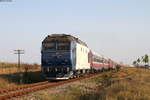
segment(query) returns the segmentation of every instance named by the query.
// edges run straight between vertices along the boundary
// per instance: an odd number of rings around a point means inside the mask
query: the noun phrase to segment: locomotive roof
[[[75,37],[71,35],[63,34],[52,34],[50,35],[49,35],[44,39],[42,43],[44,43],[55,40],[66,40],[75,41],[80,44],[85,46],[88,47],[86,43]]]

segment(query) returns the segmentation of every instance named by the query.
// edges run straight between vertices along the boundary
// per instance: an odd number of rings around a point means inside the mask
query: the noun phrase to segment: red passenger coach
[[[98,70],[109,69],[113,69],[114,65],[112,60],[108,58],[98,54],[97,55],[94,51],[93,53],[91,52],[90,51],[89,56],[91,65],[91,69]]]

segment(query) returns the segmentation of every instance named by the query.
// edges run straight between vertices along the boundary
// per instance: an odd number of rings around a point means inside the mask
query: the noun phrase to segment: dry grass
[[[26,70],[31,72],[32,71],[40,71],[40,66],[37,64],[21,64],[20,68],[18,68],[18,65],[14,63],[0,63],[0,74],[10,74],[20,72],[25,72]]]
[[[40,66],[36,64],[21,64],[20,68],[17,67],[17,64],[11,63],[0,63],[0,89],[4,88],[15,87],[19,85],[23,85],[24,84],[37,82],[45,80],[44,79],[42,73],[40,71]],[[21,81],[22,84],[20,84],[20,79]],[[19,76],[22,75],[22,77]]]
[[[123,69],[118,72],[114,72],[106,74],[106,76],[112,76],[110,77],[105,77],[105,75],[102,76],[97,79],[101,79],[102,85],[97,87],[95,92],[81,96],[83,98],[80,100],[84,100],[82,99],[85,98],[88,100],[92,100],[93,99],[89,97],[92,95],[94,95],[95,100],[150,100],[150,70],[145,69],[133,68],[125,68],[127,69]]]
[[[104,91],[100,91],[100,93],[105,94],[102,96],[106,99],[104,100],[150,100],[150,70],[142,69],[133,68],[130,68],[122,70],[121,71],[115,74],[114,73],[114,78],[113,78],[109,80],[115,82],[110,85],[106,87],[105,87]]]
[[[69,100],[150,100],[150,70],[145,69],[133,68],[124,68],[126,69],[121,69],[121,70],[117,72],[115,71],[110,72],[106,72],[102,74],[97,77],[76,82],[67,84],[63,86],[58,87],[53,89],[49,89],[37,92],[28,96],[25,96],[21,98],[18,98],[18,100],[62,100],[60,99]],[[0,77],[0,88],[3,88],[14,87],[18,85],[14,82],[11,82],[12,78],[10,78]],[[32,77],[29,78],[35,81],[39,81],[39,77],[42,75],[38,73],[31,73],[28,75]],[[16,72],[16,69],[10,68],[12,72]],[[9,72],[4,71],[6,75]]]
[[[28,97],[19,98],[18,100],[30,100],[28,99],[37,100],[150,100],[150,70],[133,68],[126,68],[121,70],[117,72],[114,71],[110,72],[106,72],[102,74],[97,77],[91,79],[87,79],[80,81],[72,83],[67,84],[63,86],[52,89],[43,90],[28,96]]]

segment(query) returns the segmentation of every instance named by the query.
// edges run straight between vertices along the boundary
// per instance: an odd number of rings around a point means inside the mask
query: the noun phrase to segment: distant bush
[[[102,76],[103,80],[102,84],[104,85],[102,86],[107,86],[111,85],[111,78],[113,77],[112,73],[109,73],[105,74]]]
[[[120,65],[116,65],[116,71],[119,71],[121,67]]]
[[[108,79],[112,78],[113,74],[112,76],[112,73],[107,73],[109,74],[105,74],[102,76],[104,79]]]

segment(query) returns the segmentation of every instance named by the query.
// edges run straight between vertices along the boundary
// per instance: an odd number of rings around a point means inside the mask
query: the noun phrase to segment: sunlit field
[[[21,64],[21,65],[19,68],[17,64],[13,63],[0,63],[0,74],[10,74],[19,72],[32,71],[39,71],[40,70],[40,66],[37,64]]]
[[[44,78],[43,74],[42,74],[40,69],[40,65],[36,64],[21,64],[21,65],[19,68],[17,64],[11,63],[0,63],[0,89],[2,88],[6,88],[15,87],[19,85],[21,85],[31,83],[42,81],[44,80]]]
[[[61,86],[57,88],[44,90],[33,94],[26,97],[19,98],[19,100],[25,100],[29,99],[40,100],[82,100],[150,100],[150,70],[138,68],[125,68],[118,71],[113,71],[105,72],[101,74],[97,77],[76,82],[67,84],[68,85]]]
[[[56,88],[43,90],[32,94],[32,95],[27,96],[20,98],[17,99],[22,100],[26,100],[30,99],[41,100],[58,100],[62,99],[67,100],[150,100],[150,70],[141,68],[124,68],[118,71],[116,71],[116,70],[104,72],[96,77],[75,82],[64,85]],[[26,64],[20,66],[23,66],[19,69],[18,70],[17,64],[9,64],[7,65],[12,65],[12,67],[1,67],[0,70],[0,89],[14,87],[25,84],[37,82],[42,81],[44,81],[44,77],[42,73],[40,71],[40,66],[36,64],[32,65]],[[19,77],[20,73],[24,74],[23,75],[22,79],[22,84],[20,84]]]

